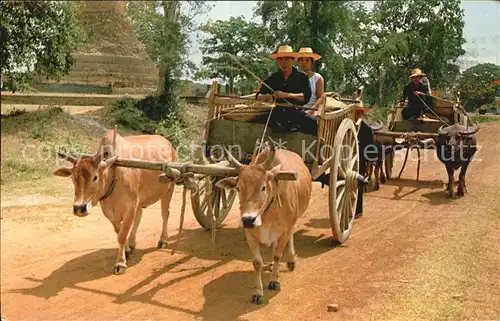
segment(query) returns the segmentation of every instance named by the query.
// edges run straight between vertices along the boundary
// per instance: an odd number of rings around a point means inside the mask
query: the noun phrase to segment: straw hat
[[[425,76],[426,74],[422,72],[419,68],[416,68],[411,71],[410,79],[411,78],[419,76]]]
[[[313,52],[313,50],[309,47],[303,47],[299,50],[297,59],[303,57],[308,57],[313,59],[313,61],[316,61],[322,58],[321,57],[319,54]]]
[[[270,55],[269,57],[272,59],[276,59],[280,57],[287,57],[296,58],[298,55],[298,53],[294,52],[293,51],[292,47],[291,47],[287,45],[283,46],[280,46],[277,51],[277,52]]]

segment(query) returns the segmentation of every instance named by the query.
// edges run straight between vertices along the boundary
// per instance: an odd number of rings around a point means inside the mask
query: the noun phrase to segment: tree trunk
[[[319,54],[320,54],[318,49],[319,45],[319,31],[318,20],[319,8],[320,4],[319,1],[312,1],[311,4],[311,46],[313,51]],[[314,62],[312,67],[315,72],[319,72],[319,64],[318,62]]]
[[[377,105],[381,107],[383,103],[384,96],[383,91],[385,80],[386,72],[384,68],[380,68],[379,71],[378,91],[376,106]]]
[[[169,79],[170,77],[171,70],[169,66],[172,62],[168,60],[172,57],[171,52],[177,49],[173,46],[169,46],[163,49],[161,57],[159,67],[158,83],[157,90],[157,95],[160,96],[165,92],[165,78],[167,75]],[[164,13],[164,35],[172,31],[168,29],[174,24],[172,23],[177,23],[178,21],[180,10],[180,1],[170,1],[162,0],[161,3]]]
[[[230,94],[234,93],[234,77],[230,77],[229,80],[229,92]]]

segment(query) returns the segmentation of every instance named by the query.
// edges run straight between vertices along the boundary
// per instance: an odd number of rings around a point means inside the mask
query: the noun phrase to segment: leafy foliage
[[[240,63],[244,65],[254,72],[261,78],[266,76],[274,62],[267,58],[266,46],[264,41],[266,30],[253,22],[247,22],[241,17],[232,17],[226,21],[217,20],[217,21],[203,25],[200,29],[211,36],[202,40],[201,49],[203,54],[202,61],[203,67],[197,73],[197,78],[221,78],[229,82],[229,92],[234,92],[234,88],[235,80],[237,80],[240,90],[255,87],[256,80],[251,78],[250,83],[246,81],[248,76],[247,71],[243,70],[228,54],[232,55],[238,59]]]
[[[464,71],[459,82],[459,89],[461,93],[462,101],[466,103],[465,108],[468,110],[472,110],[481,106],[491,104],[494,100],[497,93],[500,89],[500,84],[496,84],[489,86],[493,81],[500,79],[500,66],[489,63],[479,64]]]
[[[2,14],[0,22],[0,31],[2,39],[1,46],[1,74],[6,77],[6,86],[14,92],[34,75],[41,76],[57,80],[69,72],[75,60],[71,55],[76,48],[78,43],[83,39],[83,35],[75,20],[74,9],[72,2],[44,1],[2,1],[0,3]]]
[[[359,86],[364,85],[369,103],[381,106],[390,102],[400,94],[403,86],[408,80],[409,71],[413,68],[418,67],[428,74],[432,84],[438,87],[452,86],[459,73],[457,60],[464,52],[461,45],[465,42],[462,32],[464,24],[462,11],[459,0],[434,0],[423,2],[415,0],[406,0],[400,1],[382,0],[376,2],[373,11],[369,11],[362,2],[334,1],[259,1],[255,13],[261,16],[265,27],[269,30],[273,30],[272,37],[268,37],[269,46],[288,43],[296,48],[308,46],[323,56],[316,69],[326,78],[326,89],[349,93]]]

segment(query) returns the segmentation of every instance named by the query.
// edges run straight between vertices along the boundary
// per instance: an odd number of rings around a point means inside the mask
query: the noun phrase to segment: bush
[[[140,100],[136,100],[128,98],[118,100],[114,103],[105,111],[105,115],[113,125],[117,124],[125,127],[134,130],[149,134],[156,134],[161,135],[169,139],[176,146],[179,144],[182,136],[181,130],[186,127],[186,123],[183,112],[184,109],[178,101],[176,96],[171,95],[164,95],[160,96],[148,96]]]
[[[154,125],[152,122],[140,109],[136,108],[136,100],[128,98],[124,98],[117,101],[112,104],[109,109],[107,109],[105,113],[105,117],[109,118],[114,124],[118,124],[131,129],[143,132],[153,132]]]

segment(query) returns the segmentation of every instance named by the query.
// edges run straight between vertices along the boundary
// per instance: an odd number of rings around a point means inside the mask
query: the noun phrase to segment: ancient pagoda
[[[125,14],[126,8],[126,1],[79,1],[75,2],[77,18],[86,33],[87,41],[73,55],[76,61],[69,75],[63,77],[57,84],[76,87],[98,87],[107,88],[110,93],[119,94],[123,93],[134,94],[142,94],[155,92],[158,80],[158,72],[155,65],[148,56],[143,45],[136,38],[133,33],[132,27]],[[57,83],[50,81],[52,87]]]

